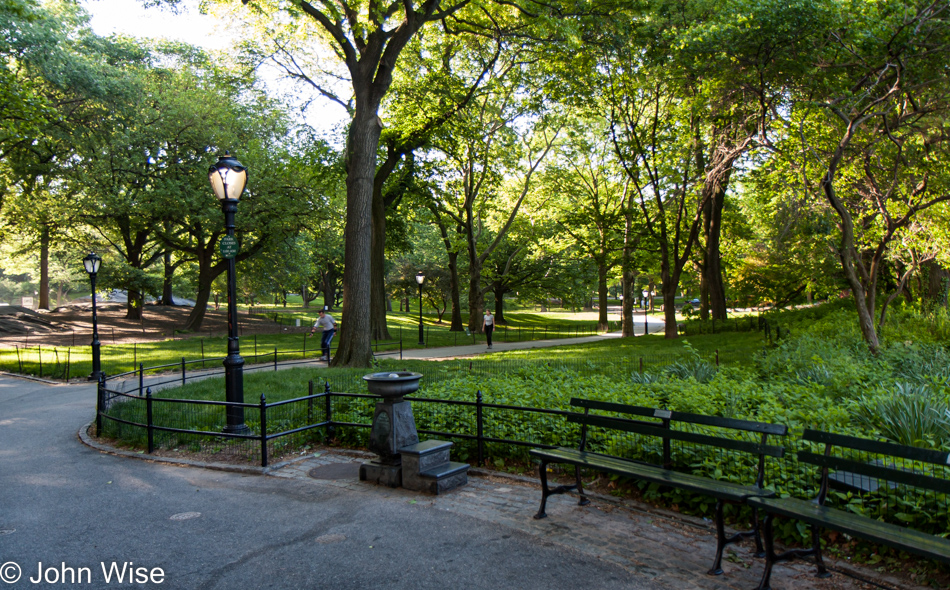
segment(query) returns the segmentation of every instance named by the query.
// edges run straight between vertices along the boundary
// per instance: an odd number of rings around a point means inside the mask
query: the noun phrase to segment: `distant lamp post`
[[[419,344],[425,347],[422,311],[422,306],[423,284],[426,276],[420,271],[415,277],[416,281],[419,286]]]
[[[225,218],[226,235],[222,239],[219,245],[220,253],[227,261],[228,338],[228,354],[224,361],[225,373],[226,401],[232,404],[240,404],[244,403],[243,388],[243,373],[244,359],[240,357],[236,302],[236,278],[235,257],[238,251],[237,241],[234,236],[235,216],[239,199],[243,193],[247,182],[247,168],[226,151],[209,170],[209,179],[216,197],[221,203]],[[244,407],[228,405],[226,412],[226,420],[225,433],[246,434],[250,432],[244,421]]]
[[[97,311],[96,302],[96,277],[101,264],[101,257],[92,252],[83,259],[83,264],[87,273],[89,274],[91,283],[92,302],[93,338],[91,343],[92,353],[92,372],[88,380],[98,380],[102,374],[101,367],[101,362],[100,345],[98,333]]]

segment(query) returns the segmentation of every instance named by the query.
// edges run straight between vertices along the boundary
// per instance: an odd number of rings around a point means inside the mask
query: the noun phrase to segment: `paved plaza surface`
[[[193,589],[242,588],[534,588],[753,589],[758,582],[763,562],[752,557],[750,543],[730,547],[721,577],[707,576],[715,547],[712,523],[607,498],[595,499],[589,507],[578,507],[572,496],[555,496],[548,502],[548,519],[534,520],[540,494],[534,479],[479,472],[462,488],[438,497],[358,482],[355,467],[361,455],[329,448],[267,470],[224,471],[151,460],[139,453],[114,454],[82,444],[77,434],[94,416],[95,387],[91,384],[54,385],[0,376],[0,575],[12,575],[14,562],[22,573],[18,582],[0,587],[21,588],[70,586],[51,578],[89,569],[87,588],[117,587],[117,569],[107,584],[104,573],[127,564],[142,576],[162,574],[161,585],[152,580],[132,586]],[[874,586],[839,573],[829,580],[816,580],[808,563],[777,566],[772,585],[775,590],[809,589],[906,588],[910,587],[840,563],[833,566],[875,580]]]

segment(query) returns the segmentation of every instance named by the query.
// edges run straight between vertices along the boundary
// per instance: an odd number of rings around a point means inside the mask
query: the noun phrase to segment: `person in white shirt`
[[[316,331],[322,332],[321,346],[323,355],[319,360],[329,360],[330,356],[330,345],[337,327],[337,323],[330,315],[326,313],[326,306],[319,311],[319,319],[315,322],[313,327],[310,332],[309,336],[313,336]]]
[[[490,310],[485,309],[485,314],[483,318],[483,324],[482,328],[486,336],[488,349],[492,349],[492,335],[494,327],[494,318]]]

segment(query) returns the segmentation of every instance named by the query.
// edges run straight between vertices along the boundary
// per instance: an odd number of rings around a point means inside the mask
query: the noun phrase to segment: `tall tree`
[[[950,73],[945,66],[950,54],[950,7],[945,3],[894,0],[883,4],[849,3],[815,48],[814,75],[801,79],[789,124],[800,140],[801,173],[811,190],[821,194],[838,218],[839,239],[835,250],[856,304],[860,328],[869,348],[876,352],[881,345],[874,321],[878,278],[889,247],[922,211],[950,198],[950,178],[932,162],[946,159],[950,142],[945,123],[950,107]]]
[[[394,70],[403,51],[412,38],[428,23],[446,20],[468,4],[470,0],[459,0],[447,3],[440,0],[409,1],[389,4],[373,2],[367,4],[355,0],[313,3],[301,0],[289,3],[266,2],[262,0],[250,4],[251,9],[270,21],[282,12],[290,27],[296,27],[299,33],[326,41],[336,57],[344,66],[352,88],[353,104],[346,144],[347,208],[343,302],[347,325],[341,334],[339,349],[333,360],[334,366],[369,366],[372,358],[371,339],[371,296],[374,182],[377,171],[377,154],[382,126],[380,108],[392,84]]]

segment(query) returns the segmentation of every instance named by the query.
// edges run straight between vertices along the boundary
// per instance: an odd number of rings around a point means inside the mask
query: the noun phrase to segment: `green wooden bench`
[[[818,495],[813,501],[790,498],[750,498],[747,503],[765,512],[764,533],[766,548],[766,567],[757,590],[770,589],[770,576],[775,563],[809,555],[814,556],[819,577],[830,576],[821,558],[820,537],[821,529],[829,529],[950,564],[950,540],[937,536],[950,531],[947,498],[950,493],[950,453],[806,429],[801,440],[824,447],[822,454],[809,451],[797,452],[798,461],[821,467]],[[773,520],[777,517],[795,519],[811,526],[812,548],[803,550],[791,550],[778,555],[774,553]],[[880,513],[872,517],[854,512],[855,502],[860,498],[862,507],[872,506]],[[907,526],[882,520],[887,514],[890,519],[908,524],[917,516],[930,521],[921,525]],[[926,510],[928,502],[938,510]]]
[[[767,444],[768,435],[784,436],[788,429],[783,425],[763,423],[574,398],[569,403],[585,412],[571,414],[568,419],[581,425],[580,448],[532,449],[530,454],[540,460],[539,472],[542,490],[541,506],[534,518],[544,518],[548,496],[574,490],[580,494],[579,506],[590,503],[584,494],[580,474],[582,469],[596,470],[708,496],[716,500],[715,517],[717,532],[717,552],[709,574],[720,575],[724,547],[746,537],[755,536],[757,553],[761,556],[763,551],[757,513],[753,510],[754,529],[726,537],[722,510],[725,503],[741,504],[751,497],[773,497],[774,491],[764,488],[767,457],[784,457],[784,447]],[[750,463],[748,483],[725,481],[674,469],[673,441],[680,447],[692,447],[693,453],[684,463],[688,465],[696,461],[696,451],[727,452],[732,462],[745,461]],[[643,440],[656,447],[659,464],[587,450],[592,427],[605,434],[627,433],[638,441],[627,455],[645,456]],[[552,463],[574,465],[576,483],[550,489],[547,479],[547,466]],[[613,414],[611,416],[592,414],[591,410]]]

